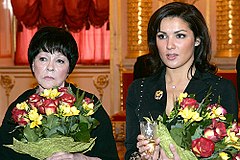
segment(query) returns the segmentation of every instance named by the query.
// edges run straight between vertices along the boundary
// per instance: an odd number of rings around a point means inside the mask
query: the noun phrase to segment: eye
[[[45,62],[43,61],[47,61],[47,58],[45,57],[40,57],[39,60],[40,61]]]
[[[61,59],[57,59],[57,63],[64,64],[65,62],[65,61]]]
[[[167,37],[167,35],[162,33],[157,33],[157,37],[160,39],[166,39]]]
[[[186,35],[184,34],[178,34],[175,36],[179,39],[182,39],[186,37]]]

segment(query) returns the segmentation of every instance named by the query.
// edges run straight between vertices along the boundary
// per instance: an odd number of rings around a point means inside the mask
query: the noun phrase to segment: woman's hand
[[[155,151],[153,155],[153,160],[170,160],[163,149],[160,147],[159,142],[160,144],[160,140],[158,137],[155,141],[156,147],[155,146]],[[173,154],[173,160],[181,160],[179,155],[178,154],[176,150],[176,147],[173,145],[171,143],[169,147],[170,149]]]
[[[151,147],[150,145],[149,147],[149,141],[145,139],[146,138],[142,135],[138,135],[137,140],[138,138],[137,148],[139,149],[139,153],[140,153],[142,159],[159,160],[170,160],[163,149],[161,148],[159,144],[160,144],[160,140],[158,137],[155,141],[155,143],[154,152],[151,154],[147,154],[147,153]],[[178,154],[174,145],[170,145],[169,147],[173,154],[173,160],[181,160]]]
[[[140,154],[142,159],[152,159],[152,154],[149,154],[152,152],[149,150],[153,150],[155,148],[151,148],[153,147],[149,144],[149,140],[148,140],[142,135],[138,135],[137,140],[138,140],[137,145],[138,150],[139,148],[139,152]]]
[[[100,158],[94,157],[89,157],[79,153],[73,153],[61,152],[57,152],[59,153],[55,153],[50,157],[45,160],[100,160]]]

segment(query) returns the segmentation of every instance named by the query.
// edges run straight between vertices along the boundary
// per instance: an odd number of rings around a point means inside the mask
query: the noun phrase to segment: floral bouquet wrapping
[[[53,153],[62,151],[69,152],[77,152],[84,153],[92,149],[95,143],[95,138],[91,138],[90,135],[91,131],[99,125],[99,121],[90,116],[95,113],[100,105],[100,101],[94,104],[93,99],[85,97],[85,91],[80,96],[78,90],[75,96],[70,87],[62,87],[60,88],[45,89],[43,93],[31,95],[26,101],[17,104],[15,108],[12,111],[12,119],[18,124],[13,132],[19,132],[19,139],[13,139],[13,145],[4,145],[19,153],[32,155],[30,156],[40,159],[44,159],[51,156]]]
[[[171,144],[175,145],[178,153],[181,158],[185,160],[204,159],[215,160],[240,159],[240,128],[237,123],[237,122],[233,120],[233,116],[227,113],[225,109],[218,103],[214,104],[210,104],[210,101],[208,99],[210,93],[199,103],[195,100],[194,95],[189,95],[185,93],[182,93],[177,100],[173,109],[169,116],[163,115],[163,117],[159,116],[158,119],[158,125],[157,136],[161,139],[160,145],[165,151],[169,158],[174,158],[169,148],[170,143]]]

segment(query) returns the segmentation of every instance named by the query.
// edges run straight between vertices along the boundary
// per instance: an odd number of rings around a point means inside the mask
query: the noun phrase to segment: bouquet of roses
[[[157,136],[161,139],[160,145],[165,151],[169,158],[174,158],[169,148],[170,143],[171,144],[175,145],[178,153],[181,158],[185,160],[202,159],[210,159],[212,160],[217,159],[221,159],[225,160],[230,159],[236,159],[236,160],[240,158],[240,127],[237,122],[233,120],[233,116],[227,113],[225,109],[218,103],[212,105],[208,99],[210,93],[199,103],[195,100],[194,95],[189,95],[185,93],[181,93],[176,102],[172,111],[169,116],[165,115],[158,117],[158,125]]]
[[[19,139],[13,139],[13,145],[4,145],[19,153],[32,155],[30,156],[40,159],[44,159],[50,156],[55,152],[63,151],[70,152],[79,152],[84,153],[92,149],[95,143],[95,138],[91,138],[90,135],[91,131],[99,125],[99,121],[90,116],[95,113],[100,105],[100,102],[94,103],[92,99],[85,96],[85,91],[80,95],[78,90],[75,96],[70,87],[62,87],[60,88],[45,89],[42,93],[31,95],[26,101],[17,104],[15,108],[12,111],[12,119],[18,124],[13,132],[19,132]]]

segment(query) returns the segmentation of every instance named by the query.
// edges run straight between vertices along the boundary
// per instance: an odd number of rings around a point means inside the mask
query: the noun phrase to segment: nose
[[[54,65],[53,61],[49,61],[49,63],[47,65],[47,70],[50,71],[54,71]]]
[[[171,37],[170,36],[167,40],[167,47],[166,45],[167,49],[169,49],[170,50],[175,48],[175,46],[174,39]]]

